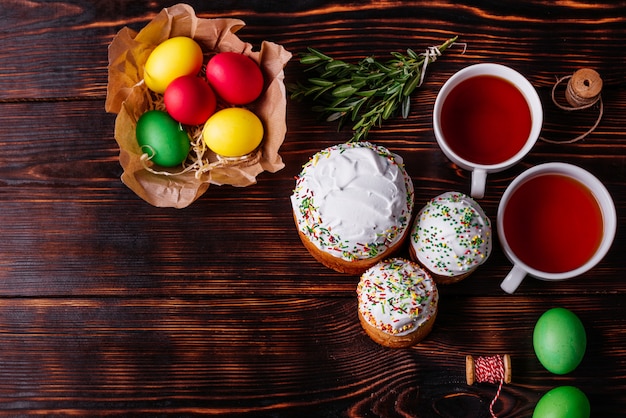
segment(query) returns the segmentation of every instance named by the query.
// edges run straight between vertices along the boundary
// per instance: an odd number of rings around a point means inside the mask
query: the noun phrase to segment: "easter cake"
[[[412,181],[405,171],[402,158],[383,147],[366,142],[355,142],[335,145],[316,153],[304,166],[297,179],[291,199],[293,214],[299,235],[304,245],[317,260],[328,267],[342,273],[359,274],[396,251],[408,235],[414,201],[414,193]]]
[[[429,334],[434,324],[438,309],[438,293],[436,285],[428,273],[416,263],[400,258],[395,258],[383,261],[370,268],[363,274],[357,287],[358,305],[358,316],[361,324],[366,333],[376,342],[387,347],[395,348],[408,347],[417,343]]]
[[[446,192],[430,200],[421,210],[416,217],[411,230],[409,247],[411,258],[419,263],[430,272],[434,279],[440,284],[447,284],[457,282],[467,277],[486,261],[492,250],[492,237],[491,222],[477,202],[465,194],[456,192]]]

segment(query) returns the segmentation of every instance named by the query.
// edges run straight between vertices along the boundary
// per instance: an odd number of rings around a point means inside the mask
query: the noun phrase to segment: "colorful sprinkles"
[[[366,271],[362,276],[357,288],[359,311],[366,321],[377,328],[389,334],[398,336],[407,334],[418,328],[436,313],[438,298],[438,292],[435,284],[429,275],[415,263],[401,258],[393,258],[379,263]]]
[[[420,212],[417,217],[411,233],[411,244],[420,262],[435,274],[450,276],[455,276],[470,271],[486,261],[491,251],[491,222],[477,203],[470,197],[458,192],[447,192],[432,199]]]
[[[375,257],[397,242],[409,226],[414,202],[414,193],[412,181],[406,172],[401,158],[382,147],[366,142],[355,142],[336,145],[318,152],[309,159],[296,179],[296,184],[291,198],[298,229],[319,248],[338,258],[350,261]],[[358,223],[356,214],[366,213],[364,209],[347,191],[348,187],[343,185],[343,180],[349,183],[355,178],[373,188],[375,184],[385,184],[380,190],[361,189],[357,195],[361,198],[367,195],[389,199],[389,206],[394,210],[372,230],[365,230],[358,240],[342,236],[339,224]],[[349,217],[338,219],[324,218],[321,206],[327,203],[327,197],[332,193],[343,194],[342,199],[337,200],[354,206],[354,210]],[[343,172],[332,162],[340,156],[354,159],[354,166],[347,170],[342,166]],[[333,176],[342,180],[333,184],[319,183],[334,180],[329,173],[320,174],[315,172],[322,164],[327,171],[331,167]],[[370,164],[376,168],[365,173],[357,173],[359,163],[363,165]],[[401,200],[390,194],[394,189],[405,195]],[[366,149],[371,153],[351,152],[356,149]],[[371,181],[362,181],[364,176],[371,176]],[[375,216],[383,216],[377,211]],[[319,163],[324,160],[324,164]]]

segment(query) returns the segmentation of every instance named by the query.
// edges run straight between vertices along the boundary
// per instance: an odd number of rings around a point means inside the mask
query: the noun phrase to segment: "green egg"
[[[532,418],[590,418],[590,404],[588,399],[584,393],[576,387],[570,386],[561,386],[555,388],[544,394],[535,407]]]
[[[580,319],[572,312],[564,308],[554,308],[545,312],[536,323],[533,334],[533,344],[536,355],[541,364],[550,372],[561,375],[573,371],[581,362],[586,350],[586,332]]]
[[[151,161],[158,165],[165,167],[172,167],[180,164],[186,159],[190,149],[190,141],[187,133],[180,124],[171,117],[167,112],[158,110],[151,110],[144,113],[137,122],[136,131],[136,138],[143,152],[147,154],[151,157]]]

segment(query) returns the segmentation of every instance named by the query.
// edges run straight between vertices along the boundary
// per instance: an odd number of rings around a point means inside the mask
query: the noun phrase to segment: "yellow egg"
[[[179,36],[168,39],[160,44],[152,51],[147,60],[144,67],[144,79],[146,84],[149,89],[157,93],[163,93],[171,81],[179,77],[192,74],[196,74],[200,71],[203,61],[203,55],[201,47],[192,39],[184,36]]]
[[[264,131],[262,123],[258,117],[252,112],[243,108],[232,107],[220,110],[211,116],[204,125],[203,132],[203,139],[206,145],[215,153],[226,157],[239,157],[250,153],[258,147],[262,140]]]

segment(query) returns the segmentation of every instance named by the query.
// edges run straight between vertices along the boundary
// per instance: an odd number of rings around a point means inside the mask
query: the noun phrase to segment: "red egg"
[[[212,57],[209,61],[206,68],[206,76],[209,83],[218,95],[225,101],[234,105],[244,105],[250,103],[259,97],[263,89],[264,82],[261,70],[255,61],[248,57],[242,54],[233,52],[221,52]]]
[[[216,106],[216,95],[206,81],[195,75],[188,75],[177,78],[169,84],[164,93],[164,102],[168,113],[177,121],[183,124],[190,125],[197,125],[202,124],[215,112]]]

